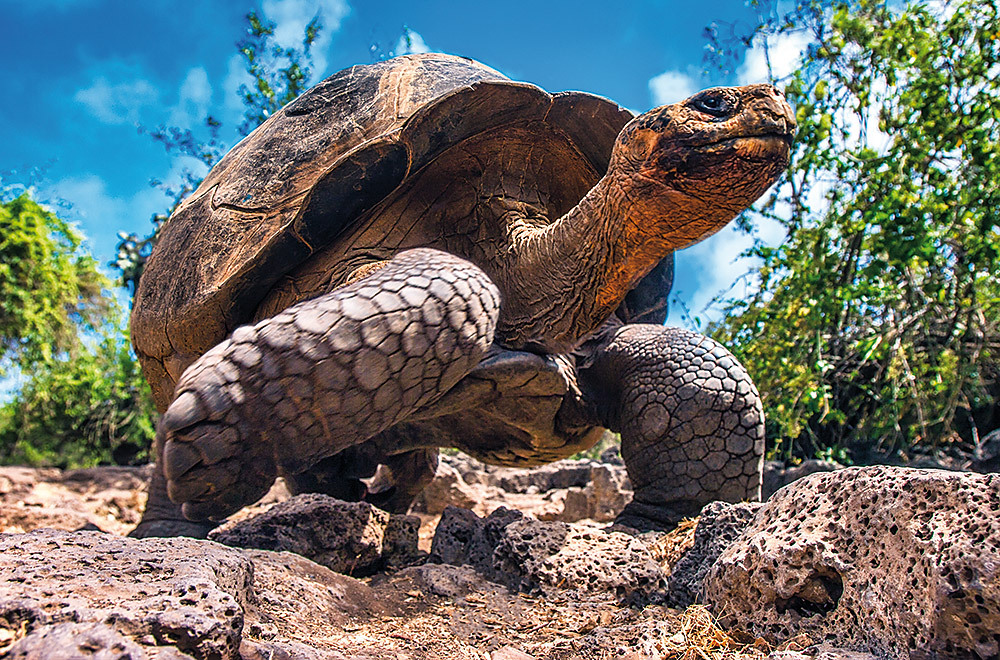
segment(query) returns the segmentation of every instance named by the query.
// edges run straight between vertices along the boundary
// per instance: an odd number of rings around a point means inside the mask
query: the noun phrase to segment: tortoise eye
[[[692,104],[695,109],[715,117],[724,117],[730,114],[732,110],[732,106],[725,97],[719,94],[712,93],[700,96],[694,99]]]

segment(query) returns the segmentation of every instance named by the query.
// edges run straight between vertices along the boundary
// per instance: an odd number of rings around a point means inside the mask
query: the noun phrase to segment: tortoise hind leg
[[[709,338],[677,328],[639,324],[622,326],[581,376],[595,399],[605,426],[621,433],[623,458],[634,489],[634,498],[618,518],[618,522],[638,529],[670,529],[683,518],[696,516],[703,505],[716,500],[735,502],[760,499],[764,436],[764,421],[760,399],[746,371],[724,347]]]
[[[364,499],[382,509],[391,513],[406,514],[414,500],[433,479],[439,460],[439,450],[435,447],[418,449],[391,455],[383,458],[383,463],[369,491]]]
[[[435,448],[421,448],[386,455],[385,440],[392,440],[392,428],[377,437],[381,442],[369,441],[322,460],[303,473],[284,476],[292,495],[307,493],[321,493],[346,501],[365,501],[391,513],[405,514],[413,501],[433,478],[437,467],[439,450]],[[368,487],[362,479],[376,477]]]
[[[158,468],[163,470],[170,499],[182,506],[183,515],[190,520],[220,519],[263,496],[278,474],[299,475],[318,462],[379,433],[446,392],[481,360],[492,340],[499,309],[499,297],[495,286],[479,268],[464,260],[436,250],[420,249],[400,253],[374,274],[332,292],[298,304],[258,324],[237,329],[231,337],[203,355],[181,377],[175,399],[161,420],[156,443]]]

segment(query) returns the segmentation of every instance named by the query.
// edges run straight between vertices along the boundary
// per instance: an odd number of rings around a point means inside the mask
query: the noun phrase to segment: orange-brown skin
[[[793,113],[781,94],[769,84],[708,90],[675,105],[664,106],[636,118],[625,127],[616,141],[608,173],[569,213],[550,225],[519,233],[511,248],[511,258],[497,265],[498,274],[491,274],[505,297],[498,333],[506,345],[516,348],[528,346],[555,353],[571,350],[610,316],[631,289],[665,256],[699,241],[718,231],[762,194],[785,168],[795,124]],[[538,287],[551,286],[550,298],[561,300],[551,315],[541,315],[535,306],[519,303],[515,293],[529,281],[536,298]],[[567,265],[576,266],[566,276],[576,287],[548,274],[564,272]],[[565,301],[565,291],[575,288],[576,300]]]

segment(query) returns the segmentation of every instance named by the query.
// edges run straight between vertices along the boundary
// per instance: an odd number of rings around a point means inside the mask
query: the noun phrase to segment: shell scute
[[[349,68],[326,79],[272,116],[226,155],[166,224],[141,281],[132,314],[132,338],[159,407],[165,409],[182,370],[241,324],[248,322],[269,291],[319,250],[335,243],[366,214],[450,147],[507,124],[532,125],[553,124],[558,132],[580,142],[578,148],[594,165],[594,172],[603,173],[614,137],[632,114],[605,100],[578,92],[553,96],[531,84],[511,82],[493,69],[461,57],[425,53]],[[451,231],[471,232],[474,228],[456,225]],[[453,201],[458,205],[472,203],[461,198]]]

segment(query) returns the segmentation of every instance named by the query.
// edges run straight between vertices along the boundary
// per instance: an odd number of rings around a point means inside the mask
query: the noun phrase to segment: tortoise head
[[[677,104],[662,106],[637,117],[624,127],[616,142],[610,167],[623,187],[623,195],[644,207],[644,227],[637,230],[653,232],[674,249],[679,249],[705,238],[721,228],[768,189],[786,167],[795,126],[794,113],[780,91],[771,85],[757,84],[742,87],[716,88],[705,90]]]

